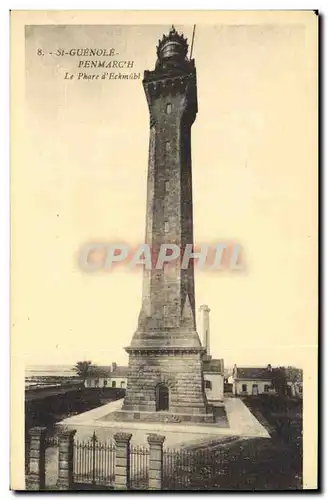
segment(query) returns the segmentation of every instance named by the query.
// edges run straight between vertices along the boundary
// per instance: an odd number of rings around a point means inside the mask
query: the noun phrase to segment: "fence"
[[[106,486],[109,488],[114,487],[115,479],[115,445],[110,442],[101,442],[100,443],[94,431],[94,433],[89,441],[74,441],[73,464],[73,481],[77,488],[79,484],[90,484],[94,486]]]
[[[131,489],[148,489],[149,471],[149,459],[150,453],[148,448],[141,446],[130,447],[130,485]]]
[[[222,454],[220,450],[204,448],[196,450],[183,450],[168,449],[163,452],[163,478],[162,489],[167,490],[200,490],[212,489],[215,479],[220,472],[222,459]]]
[[[27,478],[27,488],[36,490],[45,489],[80,490],[114,489],[149,490],[203,490],[217,488],[218,475],[226,474],[225,467],[224,450],[207,448],[190,450],[162,449],[165,437],[155,434],[149,434],[147,439],[149,446],[129,446],[132,434],[122,433],[115,433],[113,442],[103,442],[98,439],[95,433],[88,439],[84,441],[74,440],[75,431],[66,429],[59,430],[59,435],[47,436],[46,429],[36,428],[31,430],[31,441],[32,451],[29,462],[30,466],[26,474]],[[52,449],[53,456],[56,448],[57,464],[56,482],[50,485],[46,483],[45,467],[47,451]]]

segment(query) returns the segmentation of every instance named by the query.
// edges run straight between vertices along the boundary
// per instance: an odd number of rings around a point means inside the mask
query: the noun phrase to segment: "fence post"
[[[125,490],[130,488],[130,441],[133,434],[129,433],[119,432],[114,435],[114,439],[116,444],[115,471],[115,489]]]
[[[29,468],[28,473],[26,479],[26,486],[27,490],[45,490],[45,451],[46,447],[45,443],[46,437],[46,427],[35,427],[29,430],[30,437],[29,456]]]
[[[150,449],[149,464],[149,490],[162,490],[163,470],[163,444],[166,437],[161,435],[155,434],[149,434],[147,438],[149,445]]]
[[[65,427],[58,430],[59,444],[58,476],[57,486],[59,490],[68,490],[72,489],[73,483],[73,462],[74,440],[74,436],[77,430],[71,430]]]

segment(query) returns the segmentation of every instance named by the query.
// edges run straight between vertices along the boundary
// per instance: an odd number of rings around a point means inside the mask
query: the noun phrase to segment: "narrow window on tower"
[[[172,104],[170,103],[169,102],[166,106],[166,112],[167,114],[171,114],[172,110]]]
[[[167,317],[167,307],[165,304],[163,307],[163,316],[166,317]]]
[[[164,183],[164,191],[167,192],[169,191],[169,181],[166,180]]]
[[[166,234],[169,230],[169,226],[168,221],[165,221],[164,224],[164,230]]]
[[[166,141],[165,146],[167,152],[170,151],[171,147],[170,141]]]

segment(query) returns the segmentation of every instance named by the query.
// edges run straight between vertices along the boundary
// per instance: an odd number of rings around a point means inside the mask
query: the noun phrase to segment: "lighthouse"
[[[196,330],[195,311],[194,269],[192,258],[187,269],[181,269],[181,260],[159,268],[143,269],[142,302],[136,330],[126,351],[129,355],[129,369],[126,394],[119,418],[169,422],[213,422],[213,415],[209,410],[204,389],[203,366],[202,360],[207,351],[202,345]],[[149,112],[149,148],[145,234],[145,243],[150,246],[154,255],[158,255],[162,244],[176,244],[183,254],[187,244],[193,244],[193,220],[191,142],[191,129],[197,114],[197,86],[195,61],[188,58],[188,41],[172,27],[168,34],[163,36],[157,47],[157,58],[154,70],[144,72],[143,85]]]

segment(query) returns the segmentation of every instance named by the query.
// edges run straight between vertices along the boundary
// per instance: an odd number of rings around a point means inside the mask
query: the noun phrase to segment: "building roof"
[[[117,365],[114,369],[114,370],[109,366],[101,366],[97,365],[97,366],[92,367],[92,373],[89,378],[112,378],[127,377],[128,371],[128,367],[126,366],[121,366]]]
[[[223,374],[224,372],[224,364],[223,359],[207,359],[205,358],[203,362],[203,369],[204,373],[218,373]]]
[[[126,366],[117,366],[114,371],[111,372],[111,376],[114,377],[126,377],[128,374],[128,367]]]
[[[250,380],[271,380],[272,378],[272,370],[271,370],[266,367],[267,368],[257,367],[237,367],[236,372],[234,376],[235,379]]]
[[[235,366],[233,375],[234,379],[245,380],[265,380],[271,381],[275,370],[283,370],[285,374],[286,379],[288,382],[301,383],[302,381],[302,370],[298,368],[293,367],[289,367],[285,368],[281,367],[274,368],[269,365],[266,367],[237,367]]]

